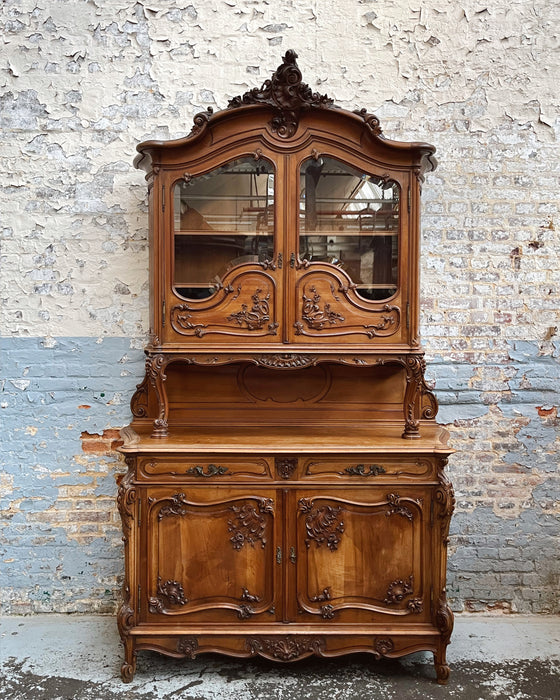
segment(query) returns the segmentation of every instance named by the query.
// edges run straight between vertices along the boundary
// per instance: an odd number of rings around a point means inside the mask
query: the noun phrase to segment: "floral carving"
[[[386,472],[383,466],[375,464],[367,466],[363,464],[358,464],[358,465],[346,468],[345,472],[351,475],[366,477],[377,476]],[[341,474],[344,472],[340,472]]]
[[[271,129],[282,138],[289,138],[295,134],[298,126],[300,113],[304,109],[311,107],[329,107],[333,104],[333,100],[327,96],[313,92],[309,86],[302,82],[302,74],[296,62],[297,54],[292,50],[288,50],[283,58],[283,62],[277,69],[270,79],[266,80],[260,88],[255,88],[243,94],[232,99],[228,104],[228,108],[236,108],[244,105],[261,104],[269,105],[274,108],[274,115],[271,121]]]
[[[455,500],[454,491],[452,485],[441,468],[438,472],[438,477],[439,485],[434,494],[435,502],[438,507],[438,514],[440,521],[441,536],[444,544],[448,544],[448,536],[451,516],[454,510],[455,504]]]
[[[297,466],[297,458],[275,458],[275,467],[278,474],[282,479],[287,480],[291,477]]]
[[[396,514],[400,515],[411,521],[413,520],[413,514],[411,510],[402,504],[402,500],[398,494],[388,494],[386,497],[388,503],[392,506],[386,513],[387,517]]]
[[[305,540],[306,547],[309,548],[313,540],[319,548],[324,541],[331,551],[337,550],[340,540],[340,536],[344,531],[344,523],[338,516],[342,510],[341,506],[332,506],[326,505],[319,507],[314,507],[312,500],[305,498],[299,499],[299,512],[306,515],[305,522],[307,537]]]
[[[184,516],[187,512],[188,502],[184,493],[174,494],[173,498],[168,499],[164,499],[170,503],[162,507],[161,508],[158,514],[158,520],[161,521],[164,517],[175,516]]]
[[[325,587],[322,592],[317,595],[310,598],[311,603],[312,602],[323,602],[327,601],[331,599],[330,588],[331,587]]]
[[[317,361],[317,357],[310,355],[288,354],[277,354],[273,355],[264,355],[254,358],[257,365],[270,368],[281,369],[301,368],[313,366]]]
[[[242,588],[242,593],[241,600],[248,602],[258,603],[262,599],[259,596],[250,594],[248,589],[246,588]]]
[[[325,639],[318,637],[306,638],[287,636],[282,637],[260,638],[251,638],[247,640],[247,647],[252,654],[258,654],[273,659],[283,661],[292,661],[313,654],[320,654],[325,647]]]
[[[415,598],[408,601],[407,605],[407,609],[414,613],[419,614],[423,612],[423,598]]]
[[[229,468],[212,464],[207,465],[205,472],[203,466],[195,466],[188,469],[186,473],[189,475],[208,478],[215,476],[221,476],[227,474]]]
[[[198,640],[194,637],[183,637],[178,640],[176,648],[178,653],[185,655],[187,658],[194,659],[196,655],[198,648]]]
[[[204,335],[204,329],[207,328],[207,324],[194,324],[191,320],[192,317],[191,308],[188,304],[179,304],[172,307],[170,317],[171,327],[177,332],[184,335],[184,331],[192,331],[196,337],[201,337]]]
[[[239,327],[246,323],[246,328],[251,331],[257,330],[261,330],[266,323],[270,321],[270,314],[269,305],[270,293],[261,300],[262,289],[257,289],[254,295],[251,297],[253,304],[250,311],[247,304],[242,304],[241,310],[228,316],[226,320],[238,322]],[[270,334],[275,335],[278,323],[268,323],[268,329]]]
[[[391,638],[380,638],[375,640],[374,647],[375,652],[381,656],[385,656],[394,650],[394,644]]]
[[[384,602],[388,605],[392,605],[402,601],[407,596],[413,594],[413,575],[410,575],[407,580],[398,579],[394,581],[389,585]]]
[[[234,549],[239,550],[247,543],[254,547],[256,541],[260,540],[263,549],[266,544],[266,521],[263,515],[269,513],[273,513],[273,503],[272,499],[263,499],[259,501],[258,512],[253,504],[247,503],[241,506],[233,506],[229,509],[235,514],[235,520],[228,520],[228,531],[234,533],[230,539],[233,545]]]
[[[316,330],[323,330],[326,325],[336,325],[337,322],[342,322],[346,319],[342,315],[331,309],[330,304],[325,303],[322,309],[320,306],[321,297],[317,292],[315,287],[311,287],[310,291],[313,296],[309,297],[304,293],[303,295],[302,318],[309,328]]]
[[[158,596],[149,598],[149,612],[161,614],[165,609],[165,602],[171,605],[185,605],[188,601],[184,594],[183,586],[178,581],[168,580],[163,583],[161,577],[158,577],[158,583],[157,592]]]
[[[376,324],[364,325],[364,327],[367,331],[366,335],[370,338],[380,335],[380,331],[385,331],[391,328],[391,332],[387,335],[391,335],[396,329],[399,317],[399,307],[395,306],[385,305],[383,309],[385,313],[381,316],[381,320]]]

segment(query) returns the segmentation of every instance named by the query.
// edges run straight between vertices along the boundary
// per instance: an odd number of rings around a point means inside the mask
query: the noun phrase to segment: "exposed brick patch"
[[[105,429],[102,434],[83,432],[81,434],[82,446],[82,450],[86,453],[102,455],[108,454],[115,451],[123,442],[120,438],[120,431],[117,429]]]

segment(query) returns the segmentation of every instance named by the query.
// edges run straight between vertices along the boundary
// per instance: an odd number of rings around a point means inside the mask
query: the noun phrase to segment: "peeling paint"
[[[296,48],[305,81],[346,108],[366,107],[378,115],[388,138],[434,142],[440,164],[424,185],[421,326],[430,375],[435,379],[441,420],[448,425],[456,452],[448,465],[459,496],[450,561],[454,606],[458,609],[557,611],[558,578],[549,553],[559,546],[559,345],[560,310],[557,145],[560,123],[557,83],[558,7],[548,0],[428,2],[414,8],[389,0],[326,0],[307,4],[284,0],[230,0],[218,4],[191,0],[170,3],[121,0],[74,3],[70,0],[9,0],[0,6],[0,135],[5,176],[0,186],[2,374],[0,407],[5,426],[0,494],[0,515],[5,525],[5,609],[16,612],[114,610],[122,563],[112,477],[122,466],[111,452],[114,440],[106,435],[129,421],[127,402],[144,371],[142,352],[148,330],[147,207],[145,179],[131,165],[137,143],[145,138],[180,138],[190,130],[193,115],[210,104],[215,108],[267,78],[287,48]],[[468,573],[472,562],[483,562],[484,572]],[[509,540],[522,542],[509,559]]]

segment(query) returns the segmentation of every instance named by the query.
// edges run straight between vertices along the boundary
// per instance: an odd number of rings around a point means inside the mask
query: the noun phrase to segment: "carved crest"
[[[272,130],[281,137],[286,139],[292,137],[297,130],[301,111],[312,107],[327,108],[333,106],[333,100],[327,96],[312,91],[310,87],[302,81],[302,74],[296,62],[297,56],[295,50],[288,50],[283,58],[283,62],[277,69],[270,79],[266,80],[261,87],[252,89],[240,96],[234,97],[228,104],[228,109],[237,108],[245,105],[264,104],[274,108],[274,115],[270,123]]]

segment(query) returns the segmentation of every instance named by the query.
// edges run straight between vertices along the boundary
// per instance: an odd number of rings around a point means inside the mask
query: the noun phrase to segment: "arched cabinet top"
[[[244,140],[261,140],[264,145],[280,153],[297,152],[314,141],[327,146],[330,142],[356,148],[366,155],[381,163],[400,164],[404,167],[414,168],[418,176],[435,169],[437,162],[434,157],[435,147],[427,143],[394,141],[384,137],[377,117],[363,109],[352,112],[336,106],[331,98],[313,91],[302,79],[302,74],[296,62],[297,54],[292,49],[285,54],[282,63],[270,78],[259,88],[254,88],[230,100],[226,109],[215,112],[210,108],[195,115],[193,128],[186,137],[169,141],[151,140],[140,143],[137,147],[139,153],[134,162],[135,167],[150,173],[158,167],[179,164],[197,156],[200,148],[211,150],[229,147]]]

